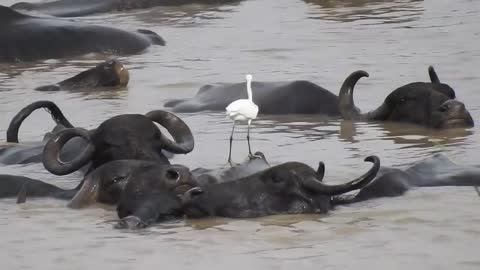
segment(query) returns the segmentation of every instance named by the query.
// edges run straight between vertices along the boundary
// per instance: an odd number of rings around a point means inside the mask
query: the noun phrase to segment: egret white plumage
[[[246,77],[246,83],[247,93],[248,99],[240,99],[233,102],[229,104],[226,108],[226,113],[228,117],[234,121],[232,130],[230,138],[230,148],[229,153],[228,162],[231,163],[231,157],[233,137],[236,122],[247,122],[248,126],[247,133],[247,139],[249,151],[249,157],[253,157],[250,145],[250,127],[252,119],[256,118],[259,110],[258,106],[253,102],[251,84],[253,76],[249,74]]]

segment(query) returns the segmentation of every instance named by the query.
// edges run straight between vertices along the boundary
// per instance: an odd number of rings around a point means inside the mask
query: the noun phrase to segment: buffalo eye
[[[124,177],[122,176],[117,176],[112,179],[112,183],[116,183],[124,179]]]
[[[168,169],[166,172],[165,177],[166,175],[167,179],[175,181],[179,179],[180,177],[179,173],[175,170],[171,169]]]
[[[439,110],[440,112],[444,112],[448,111],[449,107],[449,105],[447,104],[440,106]]]
[[[400,101],[401,105],[402,104],[406,102],[406,98],[401,98]]]

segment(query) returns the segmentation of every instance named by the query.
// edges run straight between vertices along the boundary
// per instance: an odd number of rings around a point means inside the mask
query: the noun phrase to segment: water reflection
[[[395,1],[384,0],[303,0],[313,6],[318,6],[322,8],[314,10],[309,18],[314,19],[318,19],[330,21],[341,22],[367,21],[367,24],[402,23],[414,21],[418,20],[423,13],[424,10],[420,2],[424,0],[393,0]]]
[[[402,148],[427,148],[453,145],[458,146],[465,145],[468,139],[474,132],[472,128],[456,128],[440,130],[434,129],[430,129],[420,126],[406,123],[390,122],[357,122],[348,120],[330,119],[314,115],[300,115],[290,116],[286,115],[284,116],[263,116],[255,121],[255,129],[264,134],[274,134],[278,133],[287,134],[291,134],[290,138],[302,138],[311,141],[321,140],[338,137],[341,141],[353,144],[359,143],[366,140],[378,140],[391,141]]]
[[[191,219],[185,219],[185,224],[197,230],[202,230],[214,228],[220,231],[235,231],[237,226],[246,227],[245,222],[260,228],[256,229],[261,230],[261,227],[274,226],[278,226],[288,228],[292,231],[298,230],[294,225],[301,222],[311,221],[316,222],[322,222],[322,217],[328,217],[330,214],[298,214],[296,215],[279,215],[245,219],[234,219],[217,217],[215,218]]]
[[[94,92],[78,98],[82,93],[59,92],[50,95],[32,90],[39,86],[60,81],[104,60],[94,56],[0,67],[0,87],[12,92],[0,92],[0,132],[4,134],[10,120],[20,108],[35,100],[54,99],[74,125],[93,129],[110,116],[125,113],[143,113],[160,107],[167,99],[192,97],[201,85],[216,81],[233,81],[252,71],[258,80],[273,81],[300,79],[321,81],[321,85],[337,93],[340,82],[344,80],[346,70],[367,69],[375,77],[364,81],[357,102],[364,109],[378,107],[392,88],[428,76],[423,68],[430,64],[444,67],[440,79],[453,83],[475,119],[480,119],[480,98],[473,86],[480,84],[476,70],[479,42],[479,5],[470,0],[450,1],[339,1],[251,0],[238,5],[210,6],[190,6],[168,9],[156,8],[83,17],[82,21],[128,29],[147,28],[164,36],[168,43],[165,48],[150,48],[144,53],[121,59],[132,72],[130,88],[120,91],[125,99],[97,99]],[[400,269],[406,265],[428,270],[437,269],[440,264],[446,269],[478,269],[478,259],[478,247],[480,209],[477,195],[472,188],[443,187],[412,190],[402,197],[380,199],[346,207],[339,207],[329,215],[280,216],[251,220],[208,219],[179,221],[159,224],[141,233],[113,230],[111,220],[117,220],[116,212],[97,208],[74,211],[66,209],[64,201],[30,200],[23,206],[16,206],[14,198],[0,202],[0,228],[4,233],[0,247],[4,255],[4,269],[52,269],[52,262],[64,262],[68,257],[68,269],[82,269],[88,267],[124,269],[145,268],[154,264],[179,270],[193,266],[197,269],[311,269],[314,264],[329,269],[375,268]],[[478,164],[480,150],[479,127],[465,130],[434,131],[392,123],[357,122],[322,119],[317,116],[262,116],[254,121],[253,148],[264,152],[272,164],[296,160],[314,166],[322,159],[326,165],[326,183],[341,183],[354,178],[370,166],[362,161],[366,155],[375,154],[381,158],[382,165],[402,167],[430,156],[432,152],[444,152],[458,164]],[[180,114],[195,134],[195,150],[190,154],[176,156],[173,162],[189,166],[212,168],[226,163],[231,122],[222,112],[204,112],[195,114]],[[68,188],[77,185],[82,175],[52,176],[39,164],[0,166],[1,173],[29,176]],[[54,126],[50,118],[43,110],[31,115],[21,127],[21,140],[36,140]],[[242,133],[235,136],[235,157],[239,160],[247,156],[246,128],[242,126]],[[401,22],[401,19],[416,19],[415,23],[374,25],[368,23]]]
[[[256,129],[265,134],[274,134],[278,133],[289,134],[291,138],[303,138],[311,141],[315,141],[329,138],[333,136],[337,136],[339,133],[338,127],[339,123],[337,119],[330,119],[326,117],[317,115],[281,115],[277,116],[273,115],[262,115],[261,118],[255,121],[255,129]]]
[[[364,140],[362,137],[373,137],[367,135],[367,133],[374,130],[380,134],[371,138],[375,140],[379,139],[391,141],[398,145],[405,145],[400,148],[427,148],[452,145],[458,146],[466,144],[468,137],[473,134],[473,130],[470,128],[457,128],[441,130],[433,129],[429,129],[419,126],[405,123],[385,122],[367,123],[348,121],[342,121],[340,127],[340,138],[344,141],[354,144]]]
[[[242,1],[238,1],[221,5],[220,4],[214,5],[188,5],[173,7],[156,7],[148,10],[135,12],[128,15],[131,19],[146,23],[153,25],[159,25],[157,24],[179,27],[198,27],[207,25],[213,21],[216,20],[224,19],[228,13],[234,12],[236,7]]]

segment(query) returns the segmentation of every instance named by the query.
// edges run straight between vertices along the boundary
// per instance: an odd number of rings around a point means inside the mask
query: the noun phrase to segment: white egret
[[[249,150],[249,157],[253,157],[250,145],[250,127],[252,119],[256,118],[259,110],[258,106],[253,102],[251,84],[253,76],[249,74],[246,77],[246,81],[248,99],[240,99],[233,102],[229,104],[226,108],[226,113],[228,117],[234,121],[232,130],[230,138],[230,147],[228,161],[231,165],[231,157],[233,137],[236,122],[247,122],[248,126],[247,137],[248,146]]]

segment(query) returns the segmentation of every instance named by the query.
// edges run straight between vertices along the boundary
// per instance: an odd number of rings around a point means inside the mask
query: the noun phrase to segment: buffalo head
[[[46,169],[55,175],[64,175],[75,171],[91,161],[91,170],[109,161],[126,159],[139,160],[152,160],[167,164],[170,163],[161,150],[165,150],[177,154],[185,154],[191,152],[194,147],[194,139],[189,127],[178,117],[166,111],[156,110],[143,115],[137,114],[126,114],[113,117],[105,121],[96,129],[90,131],[80,128],[72,128],[63,130],[51,137],[45,146],[43,154],[43,163]],[[60,160],[59,154],[64,144],[74,137],[81,137],[89,142],[81,153],[71,161],[64,161]],[[173,141],[166,137],[155,124],[155,122],[166,128],[175,140]]]
[[[95,67],[79,74],[71,79],[70,79],[74,84],[80,81],[80,84],[84,83],[88,86],[101,86],[105,87],[112,86],[126,86],[129,81],[129,73],[128,71],[121,62],[115,59],[111,59],[99,64]],[[83,77],[86,77],[87,80],[84,80]],[[66,80],[65,83],[69,83]],[[75,77],[79,76],[79,78]]]
[[[120,61],[114,59],[103,62],[94,67],[84,71],[68,79],[56,84],[38,87],[34,90],[41,91],[58,91],[62,89],[70,90],[86,88],[103,87],[109,87],[118,86],[123,87],[127,85],[129,81],[129,72]]]
[[[147,220],[157,219],[168,213],[162,209],[169,209],[172,207],[169,198],[171,197],[178,201],[177,196],[196,186],[196,182],[190,171],[187,167],[180,165],[159,164],[152,161],[128,160],[117,160],[104,164],[85,176],[82,184],[68,205],[71,208],[83,208],[97,202],[112,205],[117,205],[117,211],[120,218],[132,216]],[[180,204],[177,202],[178,206],[174,209],[180,209]],[[177,212],[171,211],[170,214],[174,214]]]
[[[121,196],[117,206],[117,213],[121,221],[118,223],[117,228],[139,228],[144,227],[153,222],[171,217],[180,217],[183,213],[182,207],[178,197],[197,185],[196,181],[188,168],[180,165],[169,165],[145,164],[135,169],[132,173],[133,178],[127,182]]]
[[[356,83],[361,77],[369,77],[368,73],[364,71],[357,71],[351,74],[342,86],[339,95],[339,106],[343,119],[361,119],[381,121],[389,121],[404,122],[421,125],[430,128],[473,127],[473,119],[463,103],[455,99],[455,91],[448,85],[440,82],[432,66],[429,69],[431,83],[417,82],[411,83],[398,88],[388,95],[382,105],[376,109],[365,114],[360,113],[360,111],[355,105],[353,98],[353,90]]]

